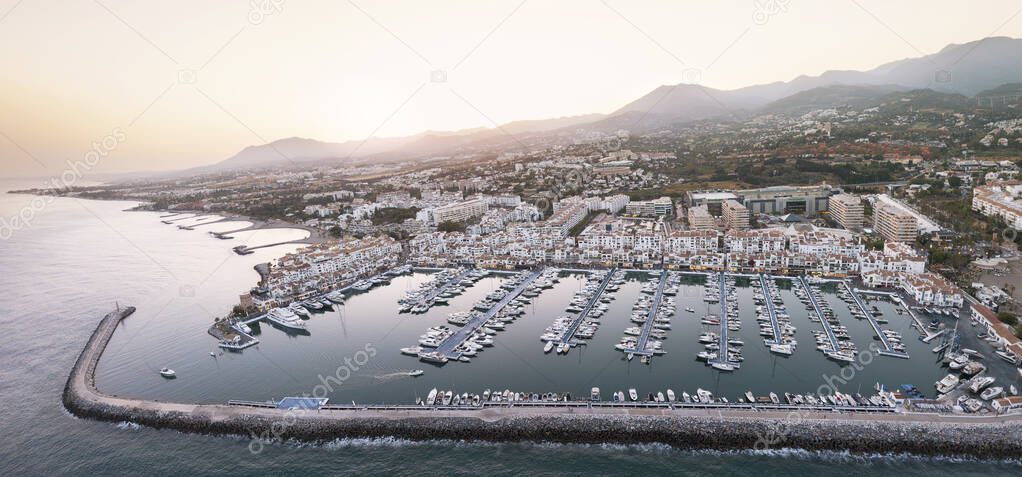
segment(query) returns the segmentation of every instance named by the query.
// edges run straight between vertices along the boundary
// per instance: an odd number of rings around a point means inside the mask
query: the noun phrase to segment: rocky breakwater
[[[468,410],[400,409],[331,409],[295,411],[266,407],[186,404],[127,399],[103,394],[95,388],[94,375],[98,360],[120,321],[135,310],[131,307],[108,314],[99,324],[72,370],[63,394],[64,405],[77,416],[110,421],[128,421],[152,427],[209,434],[251,436],[260,441],[292,440],[322,442],[344,437],[395,437],[419,440],[436,439],[503,441],[542,441],[572,443],[662,443],[681,448],[706,448],[727,450],[796,448],[861,453],[902,453],[990,458],[1018,458],[1022,453],[1022,425],[1019,416],[982,418],[920,414],[858,415],[814,412],[792,413],[717,409],[660,409],[523,407]]]

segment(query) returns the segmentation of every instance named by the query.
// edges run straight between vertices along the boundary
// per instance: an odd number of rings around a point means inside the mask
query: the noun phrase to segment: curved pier
[[[576,443],[662,443],[681,448],[743,449],[796,448],[874,453],[907,453],[923,455],[973,456],[984,458],[1016,458],[1022,451],[1022,415],[987,417],[968,417],[931,414],[862,414],[804,410],[787,412],[778,410],[645,408],[532,406],[496,408],[472,408],[461,410],[357,407],[332,409],[292,410],[258,406],[170,403],[108,396],[96,389],[94,375],[98,361],[121,320],[135,311],[130,307],[106,314],[92,335],[70,374],[61,399],[68,410],[77,416],[115,422],[128,421],[152,427],[216,435],[239,435],[252,438],[254,443],[292,439],[317,443],[341,437],[395,437],[421,440],[442,439],[498,441],[538,441]]]

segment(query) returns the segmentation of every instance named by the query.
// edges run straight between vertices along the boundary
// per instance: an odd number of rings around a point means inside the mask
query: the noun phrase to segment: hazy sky
[[[0,0],[0,162],[4,175],[60,175],[66,161],[99,156],[95,171],[178,169],[222,160],[248,145],[295,135],[334,141],[486,126],[510,121],[612,111],[660,85],[693,82],[724,89],[818,74],[829,69],[869,69],[884,62],[936,52],[950,43],[961,43],[993,35],[1022,37],[1022,5],[1016,0],[967,1],[803,0],[628,1],[624,0],[407,0],[254,0],[250,1]],[[446,71],[446,82],[431,82],[432,71]]]

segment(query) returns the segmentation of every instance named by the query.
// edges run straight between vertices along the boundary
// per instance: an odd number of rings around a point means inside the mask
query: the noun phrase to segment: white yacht
[[[164,367],[159,372],[162,377],[170,379],[176,377],[176,372],[172,369]]]
[[[266,315],[267,319],[274,323],[287,328],[302,330],[306,329],[306,325],[302,321],[294,312],[287,308],[275,308],[269,311]]]
[[[984,400],[988,401],[1003,394],[1003,387],[998,386],[988,388],[981,393],[980,397]]]
[[[938,392],[945,394],[949,392],[955,388],[959,383],[959,377],[952,374],[949,374],[943,378],[939,381],[934,384]]]
[[[292,302],[288,307],[292,312],[299,316],[307,318],[310,317],[310,312],[305,308],[298,302]]]

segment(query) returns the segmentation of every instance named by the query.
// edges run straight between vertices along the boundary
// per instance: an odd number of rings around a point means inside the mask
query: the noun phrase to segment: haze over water
[[[639,471],[643,474],[755,474],[838,475],[867,471],[925,475],[937,469],[965,476],[1018,473],[1012,463],[969,463],[887,457],[875,459],[802,452],[740,453],[689,452],[657,446],[584,446],[540,444],[415,443],[397,440],[341,440],[316,446],[270,445],[257,455],[249,454],[249,438],[220,438],[76,419],[63,410],[59,396],[71,366],[101,317],[117,303],[139,307],[117,332],[99,368],[98,385],[102,390],[123,395],[195,402],[222,402],[231,398],[260,400],[311,392],[321,374],[329,374],[369,343],[378,353],[329,396],[335,401],[381,401],[409,403],[435,385],[475,393],[487,388],[584,393],[594,384],[608,392],[635,386],[639,391],[712,389],[732,398],[749,388],[756,393],[815,390],[823,373],[839,369],[813,349],[809,324],[797,301],[785,297],[799,331],[800,348],[792,359],[776,361],[762,348],[752,317],[743,314],[746,363],[736,374],[719,376],[693,360],[698,322],[682,308],[704,309],[698,284],[677,296],[680,309],[664,348],[669,352],[648,367],[623,361],[610,347],[629,324],[626,317],[640,285],[633,281],[621,289],[590,347],[564,356],[544,355],[538,338],[578,288],[581,276],[571,276],[538,297],[528,313],[495,337],[496,343],[469,364],[453,363],[438,369],[397,354],[398,347],[411,346],[426,327],[442,323],[448,312],[465,308],[499,284],[500,278],[486,278],[464,295],[421,316],[397,314],[396,298],[426,277],[419,274],[396,279],[391,285],[353,298],[342,310],[312,317],[309,336],[292,336],[263,324],[259,347],[213,359],[208,354],[216,342],[205,331],[213,316],[225,313],[258,278],[252,267],[296,247],[272,247],[241,257],[229,251],[232,245],[270,243],[297,236],[286,230],[221,242],[203,233],[208,230],[231,230],[245,224],[219,224],[185,232],[159,222],[159,213],[122,213],[131,203],[56,199],[34,215],[31,226],[0,242],[0,319],[7,333],[0,345],[6,364],[0,368],[0,397],[7,405],[0,409],[0,472],[6,475],[77,474],[144,472],[158,475],[321,473],[389,474],[443,468],[463,469],[462,474],[507,474],[528,464],[532,474],[616,474]],[[905,333],[912,362],[880,358],[850,385],[868,389],[876,379],[892,384],[913,382],[928,392],[938,372],[926,347],[918,342],[899,316],[889,312],[890,327]],[[28,196],[1,194],[0,216],[10,218],[30,202]],[[872,342],[862,323],[844,319],[860,348]],[[391,373],[418,367],[427,371],[420,379],[395,378]],[[181,375],[176,381],[161,380],[155,370],[170,365]],[[751,308],[751,289],[738,290],[744,314]],[[0,183],[0,190],[30,187],[32,183]]]

